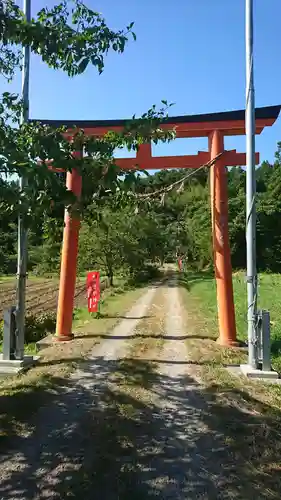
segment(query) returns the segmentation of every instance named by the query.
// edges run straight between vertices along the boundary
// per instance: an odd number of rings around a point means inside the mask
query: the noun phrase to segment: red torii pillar
[[[230,249],[228,223],[228,205],[227,174],[224,154],[222,155],[210,169],[211,210],[212,218],[212,232],[213,242],[214,264],[217,293],[217,305],[218,311],[219,333],[218,343],[227,346],[237,346],[236,335],[236,328],[232,276],[231,253]],[[216,130],[209,135],[209,148],[211,160],[224,151],[224,139],[223,135],[220,131]]]
[[[55,340],[60,341],[68,341],[73,339],[72,328],[74,300],[75,292],[78,249],[80,224],[80,218],[66,210],[65,213],[63,239],[61,261],[61,266],[59,292]],[[82,186],[82,178],[75,168],[71,172],[67,172],[66,183],[67,188],[73,192],[78,198],[81,196]],[[80,157],[81,153],[77,151],[73,156]]]

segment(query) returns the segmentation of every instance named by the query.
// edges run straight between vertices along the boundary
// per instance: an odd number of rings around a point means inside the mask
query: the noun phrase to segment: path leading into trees
[[[183,307],[176,276],[172,276],[168,281],[147,289],[126,316],[101,342],[61,390],[60,402],[41,410],[33,430],[19,445],[1,458],[0,479],[0,498],[7,500],[52,499],[70,498],[88,500],[143,500],[149,498],[178,499],[240,499],[251,498],[251,494],[240,490],[240,482],[235,473],[236,464],[234,457],[229,456],[223,435],[210,425],[209,417],[212,407],[204,388],[193,376],[191,362],[185,341],[188,332],[184,323]]]

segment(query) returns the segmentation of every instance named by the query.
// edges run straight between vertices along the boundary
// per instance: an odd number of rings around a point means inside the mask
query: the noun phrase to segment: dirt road
[[[100,341],[89,357],[62,387],[59,399],[50,407],[41,409],[31,432],[14,443],[14,447],[1,457],[0,482],[0,498],[7,500],[63,499],[68,498],[88,500],[144,500],[150,498],[181,500],[186,499],[248,499],[279,498],[271,495],[265,497],[251,481],[247,464],[238,462],[223,432],[212,425],[213,407],[205,388],[193,375],[192,362],[186,347],[186,326],[183,321],[183,307],[176,276],[164,284],[148,288],[122,321]]]

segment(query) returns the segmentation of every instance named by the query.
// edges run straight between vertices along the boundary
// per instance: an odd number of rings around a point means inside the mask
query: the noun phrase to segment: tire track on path
[[[165,329],[166,335],[163,348],[155,360],[158,364],[157,369],[158,379],[153,386],[154,400],[157,411],[154,416],[158,421],[158,431],[155,437],[154,455],[150,463],[151,478],[147,481],[151,488],[160,498],[177,500],[192,499],[208,499],[229,498],[220,496],[221,492],[218,486],[218,478],[221,472],[220,460],[216,461],[216,453],[221,451],[220,436],[214,436],[205,424],[202,415],[210,410],[202,394],[202,388],[193,377],[191,368],[189,364],[190,360],[185,341],[186,336],[184,328],[177,278],[173,277],[168,283],[165,289]]]

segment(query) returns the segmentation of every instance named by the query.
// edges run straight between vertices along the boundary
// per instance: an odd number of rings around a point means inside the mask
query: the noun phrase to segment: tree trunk
[[[110,286],[113,287],[113,279],[114,277],[112,272],[109,272],[108,275]]]

